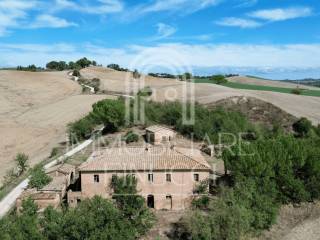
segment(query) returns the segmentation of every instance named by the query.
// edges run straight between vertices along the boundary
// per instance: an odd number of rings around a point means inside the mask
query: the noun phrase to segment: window
[[[162,136],[162,142],[166,142],[167,141],[167,137],[166,136]]]
[[[167,182],[171,182],[171,174],[166,174],[166,180]]]
[[[149,182],[153,182],[153,174],[148,174],[148,180]]]
[[[94,175],[94,181],[95,183],[99,183],[99,175]]]
[[[199,180],[199,174],[194,174],[194,181],[198,182]]]

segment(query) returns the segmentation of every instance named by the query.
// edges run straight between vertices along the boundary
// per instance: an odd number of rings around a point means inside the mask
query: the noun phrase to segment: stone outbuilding
[[[149,143],[156,145],[165,143],[169,143],[174,140],[174,139],[176,136],[176,132],[173,130],[167,127],[159,125],[154,125],[147,128],[146,129],[146,138]]]
[[[17,199],[16,205],[18,210],[20,209],[23,200],[30,197],[37,205],[40,211],[45,208],[49,206],[56,208],[58,208],[66,195],[67,190],[69,185],[73,183],[75,174],[75,166],[68,164],[60,164],[50,168],[46,170],[46,174],[52,178],[52,181],[41,189],[29,189],[25,190],[23,194]]]
[[[193,149],[154,146],[149,148],[141,147],[113,148],[100,150],[93,153],[86,162],[79,167],[79,171],[81,180],[81,192],[68,192],[68,203],[72,206],[83,199],[87,198],[91,198],[96,195],[106,198],[111,198],[113,193],[110,183],[114,175],[121,177],[129,174],[135,176],[137,180],[137,187],[138,193],[146,199],[148,207],[156,209],[180,210],[188,208],[195,194],[194,189],[201,181],[208,180],[211,172],[211,168],[199,150]]]

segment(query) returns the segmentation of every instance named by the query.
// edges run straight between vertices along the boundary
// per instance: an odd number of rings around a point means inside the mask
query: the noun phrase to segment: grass
[[[231,82],[228,82],[220,85],[236,89],[254,90],[261,91],[269,91],[283,93],[287,93],[292,94],[292,92],[293,88],[274,87],[270,86],[263,86],[259,85],[247,84]],[[301,89],[302,91],[301,95],[310,96],[320,97],[320,90],[313,90],[305,89]],[[216,84],[209,79],[194,79],[194,82],[197,83],[205,83]]]

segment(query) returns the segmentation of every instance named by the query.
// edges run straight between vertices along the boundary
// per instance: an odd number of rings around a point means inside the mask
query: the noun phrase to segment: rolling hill
[[[33,72],[11,71],[0,71],[0,130],[1,134],[0,145],[0,183],[5,173],[14,165],[13,159],[18,152],[22,152],[28,154],[32,165],[44,160],[49,155],[51,150],[59,143],[65,141],[66,124],[79,118],[91,110],[91,105],[95,102],[104,98],[106,96],[94,95],[81,95],[81,87],[76,83],[72,81],[68,78],[67,72]]]

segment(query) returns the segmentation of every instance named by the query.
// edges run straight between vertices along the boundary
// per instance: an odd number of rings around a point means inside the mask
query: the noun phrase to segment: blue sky
[[[195,73],[237,72],[262,75],[271,73],[273,78],[320,77],[320,0],[168,0],[164,1],[156,0],[136,1],[128,0],[0,0],[0,66],[28,65],[32,63],[43,66],[49,60],[74,60],[83,56],[96,59],[100,63],[105,65],[114,62],[130,68],[137,68],[143,71],[168,71],[172,72],[191,71]]]

